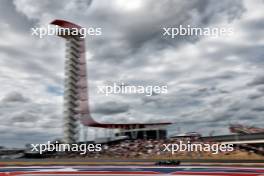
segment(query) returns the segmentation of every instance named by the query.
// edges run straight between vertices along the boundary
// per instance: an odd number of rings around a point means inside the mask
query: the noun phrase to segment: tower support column
[[[77,117],[79,113],[78,114],[77,110],[79,106],[79,89],[78,85],[79,79],[79,65],[78,67],[80,60],[80,48],[78,36],[68,36],[66,39],[66,51],[65,70],[64,91],[64,142],[70,144],[75,143],[78,141],[79,137],[79,125]]]

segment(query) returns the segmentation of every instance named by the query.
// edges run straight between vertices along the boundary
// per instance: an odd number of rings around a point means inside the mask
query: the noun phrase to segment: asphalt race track
[[[187,165],[170,167],[156,166],[134,166],[136,165],[131,166],[126,166],[0,166],[0,176],[23,176],[50,175],[112,175],[171,175],[182,175],[186,176],[197,175],[211,176],[215,175],[222,176],[264,176],[264,167],[248,167],[226,166],[189,166]]]

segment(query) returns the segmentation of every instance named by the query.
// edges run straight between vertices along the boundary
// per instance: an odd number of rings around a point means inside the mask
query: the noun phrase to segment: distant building
[[[264,129],[263,128],[259,128],[251,126],[246,126],[239,124],[231,124],[229,128],[229,129],[231,133],[244,134],[260,133],[264,133]]]

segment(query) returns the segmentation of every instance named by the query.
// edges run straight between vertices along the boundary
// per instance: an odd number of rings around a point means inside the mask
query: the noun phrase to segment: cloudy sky
[[[264,29],[264,0],[191,0],[187,1],[173,0],[135,0],[131,1],[119,0],[99,0],[95,1],[87,0],[66,1],[48,0],[44,1],[28,0],[1,0],[0,5],[0,106],[0,145],[11,146],[22,146],[26,143],[38,143],[62,137],[62,123],[63,86],[65,43],[62,39],[55,36],[47,36],[41,39],[31,35],[31,27],[46,27],[53,19],[62,19],[72,21],[84,27],[102,27],[102,36],[91,36],[86,39],[90,99],[93,115],[99,122],[148,122],[169,121],[177,123],[169,128],[170,133],[196,131],[206,135],[210,133],[219,134],[227,134],[229,123],[238,123],[263,127],[264,123]],[[112,95],[107,97],[97,93],[97,86],[111,84],[115,82],[122,82],[133,85],[168,85],[168,94],[161,94],[149,97],[142,95]],[[164,27],[175,27],[182,24],[203,27],[222,27],[233,28],[234,34],[230,37],[201,37],[197,38],[183,37],[172,39],[162,36]],[[89,129],[89,137],[94,136],[94,129]]]

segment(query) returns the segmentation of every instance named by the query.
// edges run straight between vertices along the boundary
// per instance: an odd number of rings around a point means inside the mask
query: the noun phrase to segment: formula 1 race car
[[[165,160],[163,161],[159,161],[155,163],[155,165],[164,166],[176,166],[180,165],[180,161],[176,160]]]

